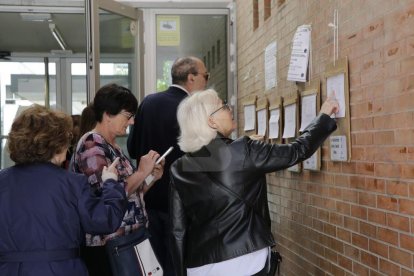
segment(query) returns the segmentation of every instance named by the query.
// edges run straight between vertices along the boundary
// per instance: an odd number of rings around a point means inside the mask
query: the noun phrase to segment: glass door
[[[102,86],[109,83],[116,83],[124,86],[130,89],[139,101],[140,97],[138,91],[140,76],[140,50],[138,34],[140,34],[139,27],[143,25],[139,20],[139,12],[135,9],[111,0],[86,0],[87,6],[86,7],[89,25],[88,36],[90,37],[87,48],[88,76],[88,102],[92,101],[96,91]],[[118,137],[117,142],[122,148],[127,155],[126,144],[128,132],[125,137]]]
[[[1,127],[0,131],[1,135],[0,162],[1,168],[9,167],[14,164],[9,157],[7,150],[7,139],[10,129],[15,117],[26,108],[33,104],[45,105],[56,109],[57,88],[56,71],[57,64],[56,61],[39,58],[30,58],[24,59],[8,58],[10,59],[0,61],[0,71]]]
[[[152,9],[145,13],[145,21],[153,22],[145,29],[146,53],[145,59],[146,71],[151,73],[145,76],[145,94],[163,91],[171,84],[171,66],[174,60],[179,57],[188,56],[195,56],[203,60],[211,76],[207,86],[215,89],[223,100],[227,100],[233,104],[235,79],[234,72],[234,51],[230,51],[230,45],[234,45],[232,41],[233,23],[232,25],[231,9]]]
[[[111,0],[86,0],[87,21],[88,29],[87,34],[88,38],[87,53],[88,96],[88,101],[92,100],[96,92],[102,85],[113,82],[127,87],[132,90],[135,95],[138,96],[138,89],[139,77],[137,64],[139,64],[139,41],[138,37],[139,17],[136,9]]]

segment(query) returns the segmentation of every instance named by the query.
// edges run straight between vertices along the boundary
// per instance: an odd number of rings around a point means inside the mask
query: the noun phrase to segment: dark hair
[[[93,101],[93,108],[95,112],[95,118],[97,122],[101,122],[103,117],[103,113],[105,112],[111,115],[116,115],[122,110],[135,114],[138,106],[138,102],[136,98],[129,89],[119,85],[115,84],[109,84],[100,88],[97,92]]]
[[[39,162],[47,162],[51,160],[54,155],[63,152],[70,144],[72,137],[72,120],[70,116],[62,112],[54,111],[39,105],[33,105],[25,110],[18,116],[15,119],[12,125],[8,140],[8,148],[10,153],[10,157],[15,163],[19,164]]]
[[[76,148],[76,144],[78,140],[80,137],[80,132],[81,116],[76,114],[77,115],[71,115],[71,117],[73,124],[72,132],[73,136],[70,145],[71,147],[75,146]]]
[[[90,131],[94,128],[96,124],[95,113],[93,106],[93,103],[89,103],[83,110],[81,116],[80,129],[79,134],[79,138],[83,136],[86,132]]]
[[[172,83],[175,84],[183,84],[187,82],[187,78],[189,74],[197,74],[197,63],[199,60],[198,58],[189,56],[191,57],[178,58],[173,64],[171,69]]]

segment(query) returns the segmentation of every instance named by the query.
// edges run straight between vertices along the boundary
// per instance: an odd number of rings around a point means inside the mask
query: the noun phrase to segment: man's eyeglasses
[[[230,106],[228,105],[226,101],[224,101],[222,106],[210,114],[210,116],[212,116],[216,113],[222,109],[226,111],[230,111],[232,110]]]
[[[123,115],[129,120],[134,117],[135,117],[135,114],[129,112],[123,111],[122,111],[119,113]]]
[[[210,73],[208,72],[206,72],[202,74],[201,73],[197,73],[197,74],[201,74],[204,78],[206,81],[207,82],[210,78]]]

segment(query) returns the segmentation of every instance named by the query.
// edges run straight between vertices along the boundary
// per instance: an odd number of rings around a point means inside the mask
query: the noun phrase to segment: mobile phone
[[[163,155],[158,158],[155,164],[157,165],[158,164],[173,150],[173,146],[172,146],[167,149],[167,150]],[[150,185],[150,184],[154,178],[155,177],[151,174],[147,176],[145,180],[146,184],[146,185]]]
[[[157,159],[156,163],[155,163],[156,165],[160,163],[163,159],[165,159],[166,156],[173,150],[173,146],[172,146],[170,147],[169,147],[165,153]]]

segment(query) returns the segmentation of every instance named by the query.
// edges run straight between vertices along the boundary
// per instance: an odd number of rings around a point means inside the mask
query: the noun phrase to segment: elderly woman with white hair
[[[191,276],[250,275],[267,275],[269,266],[267,262],[270,248],[276,244],[271,232],[265,174],[292,166],[310,157],[336,128],[336,121],[329,116],[338,111],[339,107],[336,100],[330,98],[322,105],[320,113],[294,142],[288,144],[276,145],[250,139],[247,135],[235,140],[228,138],[236,127],[231,108],[218,97],[216,91],[210,89],[190,95],[179,106],[177,115],[180,128],[179,146],[186,154],[174,162],[171,168],[170,208],[172,232],[171,241],[173,257],[177,276],[187,275]]]

